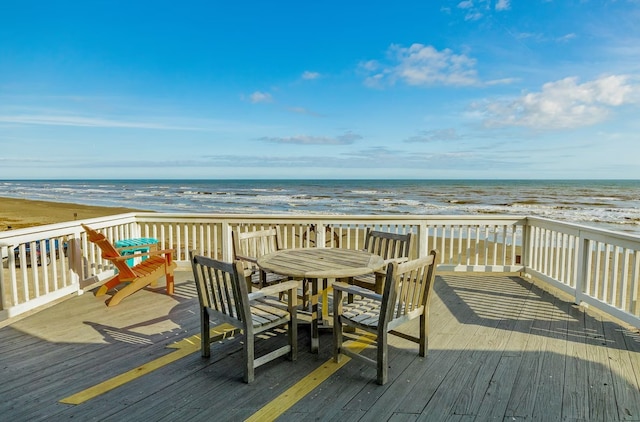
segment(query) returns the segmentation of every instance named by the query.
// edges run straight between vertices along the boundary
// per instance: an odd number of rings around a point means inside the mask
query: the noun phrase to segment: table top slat
[[[297,278],[346,278],[371,273],[382,268],[384,264],[382,257],[365,251],[337,248],[300,248],[281,250],[258,258],[258,265],[266,271]]]

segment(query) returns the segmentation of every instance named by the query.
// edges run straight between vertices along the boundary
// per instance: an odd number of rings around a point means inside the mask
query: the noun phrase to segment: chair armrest
[[[384,265],[382,269],[374,271],[375,276],[386,276],[387,268],[387,266],[391,263],[395,262],[396,263],[401,263],[409,261],[409,257],[401,257],[397,258],[392,258],[384,260]]]
[[[248,295],[250,300],[255,300],[267,296],[273,296],[279,293],[289,290],[296,291],[299,285],[299,281],[293,280],[284,282],[265,287],[257,291],[253,292]]]
[[[247,261],[252,263],[257,264],[257,258],[240,255],[237,255],[236,253],[236,259],[238,260]]]
[[[410,259],[407,257],[400,257],[396,258],[392,258],[384,260],[384,265],[386,266],[391,263],[395,262],[396,263],[401,263],[406,262]]]
[[[341,282],[336,282],[331,285],[334,291],[338,290],[345,293],[350,294],[356,295],[380,301],[382,300],[382,295],[378,294],[371,290],[357,286],[348,284]]]

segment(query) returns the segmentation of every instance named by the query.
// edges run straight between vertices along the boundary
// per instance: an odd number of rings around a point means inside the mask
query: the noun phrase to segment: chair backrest
[[[385,260],[397,258],[409,258],[412,235],[411,233],[401,234],[378,231],[368,228],[366,233],[365,242],[365,249],[369,252],[380,256]]]
[[[239,232],[241,231],[232,231],[233,246],[234,252],[234,257],[240,255],[251,258],[257,258],[276,251],[282,249],[281,240],[278,227],[271,227],[271,228],[253,231]]]
[[[251,320],[248,293],[245,281],[240,276],[243,267],[240,262],[228,263],[202,256],[192,255],[191,259],[193,272],[197,289],[201,309],[209,308],[221,321],[238,325],[237,321],[246,322]]]
[[[102,234],[86,225],[81,224],[88,236],[88,240],[98,246],[101,250],[102,258],[108,260],[113,263],[116,268],[117,268],[120,275],[120,279],[124,281],[131,279],[138,277],[129,266],[125,260],[114,259],[121,256],[121,255],[115,246]]]
[[[390,324],[392,328],[418,316],[428,308],[432,290],[436,263],[436,252],[432,250],[427,257],[401,263],[393,262],[388,266],[386,280],[383,294],[380,321],[385,325]]]

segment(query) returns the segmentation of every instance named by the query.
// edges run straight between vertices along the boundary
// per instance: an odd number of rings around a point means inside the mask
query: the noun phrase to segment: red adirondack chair
[[[158,250],[138,253],[122,256],[117,248],[102,234],[83,224],[82,226],[87,233],[89,241],[97,245],[102,250],[102,258],[113,263],[118,271],[116,275],[106,281],[96,292],[96,296],[103,296],[111,289],[123,283],[128,283],[113,295],[107,303],[108,306],[115,306],[125,298],[145,287],[156,282],[162,276],[166,276],[166,288],[167,294],[173,294],[174,288],[174,277],[173,273],[176,265],[172,260],[172,255],[175,251],[171,249]],[[133,267],[128,265],[127,260],[143,256],[148,258]]]

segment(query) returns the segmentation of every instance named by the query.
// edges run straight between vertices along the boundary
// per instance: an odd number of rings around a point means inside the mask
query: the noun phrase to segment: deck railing
[[[529,217],[525,232],[526,248],[524,267],[524,273],[546,282],[573,296],[575,303],[596,307],[636,327],[640,327],[640,238],[611,231],[596,229],[533,217]]]
[[[3,267],[0,273],[0,322],[74,294],[81,294],[114,273],[110,263],[102,259],[96,247],[88,241],[79,223],[85,223],[102,232],[113,242],[126,238],[151,237],[158,239],[160,248],[176,249],[176,261],[185,271],[190,269],[188,261],[189,251],[224,260],[232,260],[231,230],[250,230],[275,225],[280,228],[285,248],[300,247],[339,247],[357,249],[364,247],[364,236],[367,227],[402,233],[410,231],[415,234],[412,252],[413,257],[425,256],[432,248],[439,251],[438,271],[510,272],[523,274],[550,284],[572,295],[576,302],[597,307],[634,326],[640,327],[639,275],[640,271],[640,237],[534,217],[504,216],[412,216],[240,215],[129,213],[115,216],[0,232],[0,250],[3,260]]]

